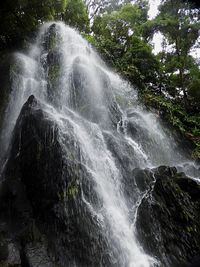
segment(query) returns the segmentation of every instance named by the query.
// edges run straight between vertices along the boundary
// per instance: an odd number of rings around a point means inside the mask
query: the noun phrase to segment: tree
[[[146,1],[137,1],[134,5],[130,4],[123,5],[120,10],[111,12],[110,14],[106,14],[95,17],[92,29],[94,33],[95,41],[96,39],[95,45],[104,57],[118,70],[129,78],[134,83],[138,85],[138,87],[143,88],[150,82],[156,82],[157,72],[159,67],[159,63],[155,56],[153,55],[151,46],[144,41],[142,37],[142,24],[146,22],[147,18],[148,6]]]
[[[109,14],[100,15],[95,18],[92,29],[96,37],[99,41],[103,38],[109,39],[116,43],[122,44],[126,50],[126,45],[128,41],[133,34],[137,36],[141,36],[141,24],[146,23],[147,15],[147,8],[144,14],[144,10],[137,4],[131,5],[133,4],[127,4],[122,6],[120,10],[114,11]]]
[[[65,8],[66,4],[66,0],[30,0],[32,1],[26,0],[14,0],[16,1],[9,0],[0,1],[0,49],[11,47],[14,45],[16,47],[18,42],[19,44],[24,38],[28,36],[36,29],[37,25],[47,20],[51,20],[57,17],[59,17]]]
[[[140,38],[136,36],[132,36],[129,43],[129,47],[128,48],[124,54],[122,59],[120,61],[120,65],[123,69],[122,72],[128,77],[130,81],[136,85],[141,89],[146,88],[144,87],[149,86],[149,84],[156,85],[158,81],[157,80],[159,68],[159,62],[155,56],[152,52],[152,47],[143,40]]]
[[[194,64],[194,60],[192,58],[189,54],[190,50],[195,43],[198,37],[198,33],[200,24],[197,19],[197,14],[190,7],[188,3],[184,3],[180,0],[166,0],[160,7],[160,13],[156,19],[157,28],[163,33],[169,44],[173,45],[173,51],[169,53],[166,53],[165,62],[165,69],[170,75],[171,81],[178,90],[182,94],[184,99],[185,105],[187,105],[188,93],[188,74],[191,68]]]
[[[89,15],[90,13],[90,20],[93,20],[95,16],[97,16],[100,14],[107,13],[111,13],[112,11],[116,11],[120,9],[123,5],[131,2],[131,0],[85,0],[85,2],[87,9]]]
[[[85,5],[83,1],[81,0],[68,0],[68,1],[65,12],[63,14],[63,20],[69,25],[77,29],[82,32],[88,33],[89,31],[89,19],[87,10]]]

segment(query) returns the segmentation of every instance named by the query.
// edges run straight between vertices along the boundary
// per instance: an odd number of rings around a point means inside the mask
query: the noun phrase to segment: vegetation
[[[88,12],[84,3],[82,0],[68,0],[68,1],[65,12],[63,14],[63,20],[69,25],[76,28],[77,29],[82,32],[89,32],[89,21]]]
[[[193,72],[195,67],[195,63],[193,58],[191,57],[189,53],[192,47],[195,43],[198,37],[198,33],[200,24],[196,22],[197,18],[196,12],[193,12],[188,4],[183,3],[179,0],[174,1],[170,0],[163,4],[160,8],[160,13],[156,20],[157,26],[161,31],[164,35],[167,40],[173,47],[173,51],[170,53],[163,51],[163,62],[165,73],[170,74],[170,80],[171,84],[174,89],[175,94],[182,93],[185,104],[187,106],[188,96],[190,92],[190,87],[193,87],[198,78],[198,73]],[[193,77],[197,74],[197,77],[195,77],[195,81],[190,79],[192,71]]]
[[[114,11],[109,14],[100,15],[95,18],[92,29],[94,36],[94,44],[103,56],[119,71],[142,89],[144,89],[146,83],[152,82],[152,79],[155,83],[158,74],[159,62],[152,52],[152,47],[147,43],[145,41],[143,37],[142,25],[147,21],[147,16],[148,6],[145,0],[141,6],[142,1],[137,1],[135,5],[127,4],[121,7],[118,11]]]
[[[32,1],[24,0],[18,0],[14,1],[10,0],[0,1],[0,49],[4,48],[8,48],[22,44],[21,43],[23,39],[29,36],[37,29],[37,25],[47,20],[51,20],[56,17],[59,17],[64,10],[66,6],[66,0],[30,0]]]
[[[176,127],[185,136],[189,138],[196,146],[193,156],[200,159],[200,71],[198,63],[191,55],[191,49],[198,43],[200,25],[199,18],[200,10],[196,0],[194,5],[182,0],[170,0],[162,1],[159,9],[159,13],[155,19],[151,20],[148,19],[148,0],[137,0],[133,3],[129,0],[39,0],[18,0],[14,1],[8,0],[0,2],[0,50],[3,55],[6,49],[16,49],[31,36],[33,36],[37,26],[47,20],[62,20],[77,29],[91,42],[110,65],[137,86],[142,100],[149,107],[156,108],[168,122]],[[152,38],[157,31],[163,34],[162,50],[157,56],[153,52],[153,48],[151,44]],[[167,48],[169,44],[171,49]]]

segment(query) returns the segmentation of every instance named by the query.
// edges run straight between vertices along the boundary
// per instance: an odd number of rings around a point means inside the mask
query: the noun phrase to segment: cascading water
[[[13,87],[6,113],[1,138],[1,146],[4,152],[2,158],[5,160],[12,132],[18,116],[23,105],[29,96],[33,95],[40,100],[42,107],[48,115],[59,126],[59,141],[62,146],[64,155],[68,148],[68,141],[73,134],[74,142],[74,152],[79,154],[79,160],[85,167],[93,180],[98,198],[102,204],[96,206],[83,196],[83,200],[100,224],[101,231],[105,233],[113,259],[113,266],[145,267],[160,265],[157,261],[144,253],[136,238],[134,219],[137,213],[137,208],[142,196],[137,188],[133,191],[135,201],[130,208],[124,193],[123,179],[133,169],[137,167],[143,168],[157,166],[162,164],[169,165],[177,165],[184,161],[184,157],[175,151],[170,139],[160,125],[157,118],[154,114],[148,113],[138,104],[136,91],[118,76],[110,71],[90,46],[76,31],[62,23],[47,23],[41,27],[36,43],[30,49],[28,55],[16,53],[16,65],[12,72]]]

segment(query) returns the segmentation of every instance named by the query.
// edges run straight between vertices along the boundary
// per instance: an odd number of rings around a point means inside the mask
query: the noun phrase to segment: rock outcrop
[[[63,152],[63,148],[60,144],[59,127],[45,112],[34,96],[30,96],[27,102],[23,107],[14,131],[10,152],[10,156],[5,169],[0,187],[0,261],[3,264],[11,264],[8,258],[16,258],[12,266],[39,266],[35,263],[40,260],[40,266],[72,266],[76,260],[77,266],[112,266],[110,259],[108,246],[102,231],[95,215],[91,213],[90,207],[86,203],[91,203],[97,207],[101,205],[100,201],[95,193],[94,187],[94,183],[85,167],[78,160],[78,154],[74,157],[73,153],[78,153],[78,149],[75,151],[73,140],[68,140],[69,150]],[[9,252],[10,246],[15,249]]]
[[[143,199],[138,211],[138,218],[137,222],[138,236],[145,248],[147,252],[158,258],[161,262],[161,266],[187,266],[200,255],[200,185],[195,181],[185,176],[185,173],[177,173],[176,168],[162,166],[152,171],[144,170],[138,170],[135,175],[138,182],[138,186],[143,190],[149,190]],[[152,187],[148,189],[149,182],[154,181]]]
[[[73,266],[74,262],[80,267],[91,266],[120,266],[120,255],[114,254],[108,240],[96,215],[92,213],[90,204],[98,210],[102,208],[102,204],[96,193],[94,180],[86,168],[81,162],[79,148],[74,138],[73,131],[69,128],[64,138],[65,146],[62,145],[63,139],[60,134],[60,125],[52,118],[43,105],[34,96],[30,96],[22,109],[14,130],[10,150],[10,156],[5,167],[0,187],[0,266],[4,267],[8,266],[35,267]],[[105,138],[110,150],[116,157],[123,175],[123,189],[130,208],[135,202],[135,192],[144,196],[138,209],[137,234],[139,239],[147,253],[155,257],[161,262],[161,266],[171,267],[186,266],[200,254],[200,186],[197,182],[189,178],[183,173],[178,173],[176,168],[162,166],[152,170],[142,170],[138,168],[131,171],[132,162],[126,161],[126,156],[130,159],[132,150],[127,151],[128,147],[118,141],[118,136],[114,139],[105,133]],[[119,150],[123,152],[121,157],[117,156]],[[113,263],[112,258],[118,259]]]

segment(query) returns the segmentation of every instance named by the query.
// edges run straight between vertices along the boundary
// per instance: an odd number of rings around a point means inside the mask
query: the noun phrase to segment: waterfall
[[[39,101],[51,120],[55,121],[59,128],[59,141],[62,146],[64,155],[68,148],[68,142],[73,135],[74,149],[74,156],[83,164],[93,180],[95,191],[102,205],[95,205],[83,196],[83,200],[93,214],[98,220],[101,229],[105,234],[113,255],[113,266],[126,267],[142,267],[159,266],[157,260],[147,255],[138,242],[133,218],[137,212],[137,206],[143,196],[136,187],[133,193],[135,201],[130,208],[124,193],[123,180],[126,172],[128,176],[133,168],[150,168],[161,165],[180,165],[187,159],[176,150],[176,143],[166,130],[160,125],[158,117],[154,114],[146,111],[138,101],[136,90],[127,82],[111,71],[88,43],[78,32],[60,22],[46,23],[40,28],[37,39],[26,54],[16,53],[16,63],[11,72],[12,84],[12,90],[7,108],[0,140],[3,153],[3,160],[5,161],[13,129],[22,107],[30,95],[34,95]]]

